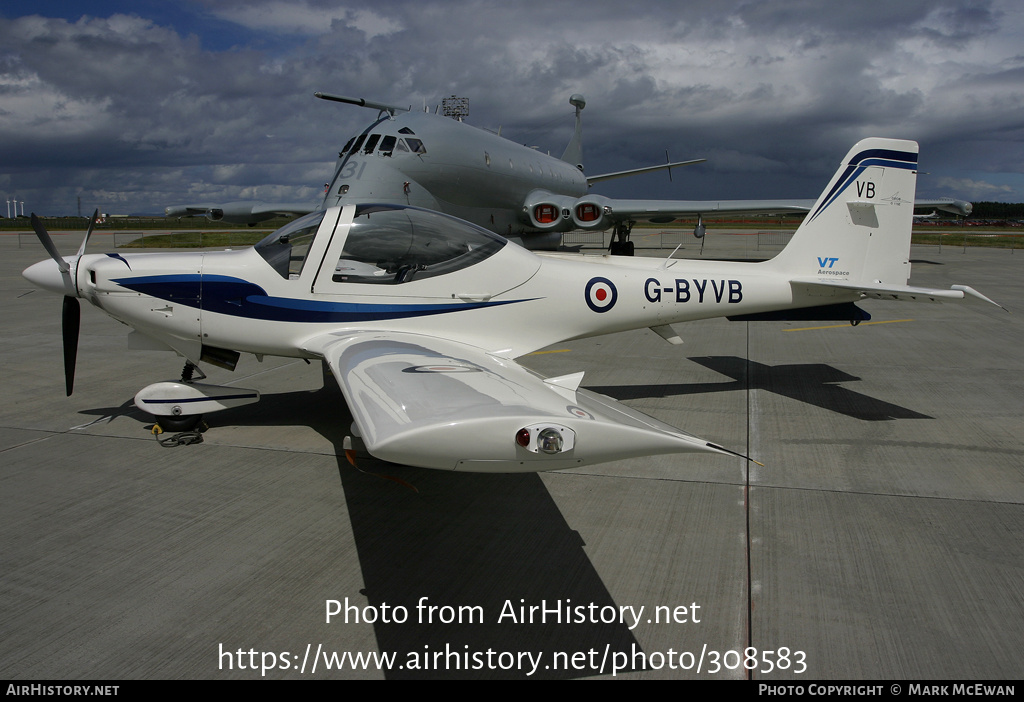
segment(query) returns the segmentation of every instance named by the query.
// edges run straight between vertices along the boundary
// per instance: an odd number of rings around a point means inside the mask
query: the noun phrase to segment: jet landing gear
[[[139,391],[135,397],[135,405],[152,416],[161,429],[173,432],[183,432],[193,430],[205,414],[256,402],[260,397],[258,390],[222,386],[193,382],[193,376],[197,370],[202,380],[206,377],[196,365],[187,360],[179,382],[164,381],[150,385]]]
[[[609,251],[610,255],[629,256],[634,256],[634,243],[628,239],[635,221],[618,222],[614,227],[609,247]]]

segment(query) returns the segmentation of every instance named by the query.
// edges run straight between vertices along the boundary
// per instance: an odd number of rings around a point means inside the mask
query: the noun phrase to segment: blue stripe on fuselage
[[[157,298],[186,305],[208,312],[257,320],[305,323],[346,323],[401,319],[448,313],[525,301],[517,300],[495,302],[404,304],[353,303],[289,298],[269,296],[262,287],[241,279],[226,276],[186,274],[182,275],[164,275],[117,279],[113,281],[125,288]]]

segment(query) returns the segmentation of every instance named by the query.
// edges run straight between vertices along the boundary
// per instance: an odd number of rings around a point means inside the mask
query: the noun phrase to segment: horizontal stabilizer
[[[968,286],[954,285],[949,290],[901,285],[892,285],[851,281],[824,281],[816,279],[795,279],[791,281],[793,286],[821,290],[844,290],[858,293],[864,298],[887,300],[938,302],[954,300],[963,300],[970,297],[984,301],[1002,308],[1007,309]]]

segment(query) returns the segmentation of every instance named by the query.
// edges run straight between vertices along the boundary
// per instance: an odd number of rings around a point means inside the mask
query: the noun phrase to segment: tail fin
[[[566,161],[582,171],[583,167],[581,111],[585,108],[586,103],[584,97],[579,94],[573,94],[570,98],[569,103],[575,107],[575,123],[574,134],[560,160]]]
[[[918,144],[912,141],[877,138],[868,138],[857,143],[846,156],[833,178],[797,230],[787,247],[766,265],[795,277],[856,283],[876,283],[901,286],[906,284],[910,274],[909,252],[917,174]]]

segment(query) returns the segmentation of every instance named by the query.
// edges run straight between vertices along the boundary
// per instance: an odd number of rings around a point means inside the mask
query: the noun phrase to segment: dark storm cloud
[[[587,96],[585,155],[589,173],[661,162],[668,148],[673,158],[707,156],[714,160],[669,180],[652,176],[610,183],[602,193],[674,197],[813,197],[846,149],[859,137],[878,135],[918,139],[934,177],[920,181],[921,195],[941,195],[943,184],[959,183],[968,198],[1000,191],[1002,199],[1022,199],[1023,61],[1018,45],[1023,13],[1012,2],[937,1],[830,3],[815,1],[704,3],[471,2],[424,0],[375,3],[332,0],[191,2],[147,15],[145,2],[134,14],[102,13],[103,3],[92,3],[92,17],[6,16],[0,27],[0,189],[35,199],[39,209],[71,210],[76,193],[132,210],[158,210],[166,204],[202,200],[314,198],[329,173],[337,149],[372,116],[370,112],[311,99],[317,89],[421,108],[454,93],[470,98],[470,122],[558,155],[571,132],[570,93]]]

